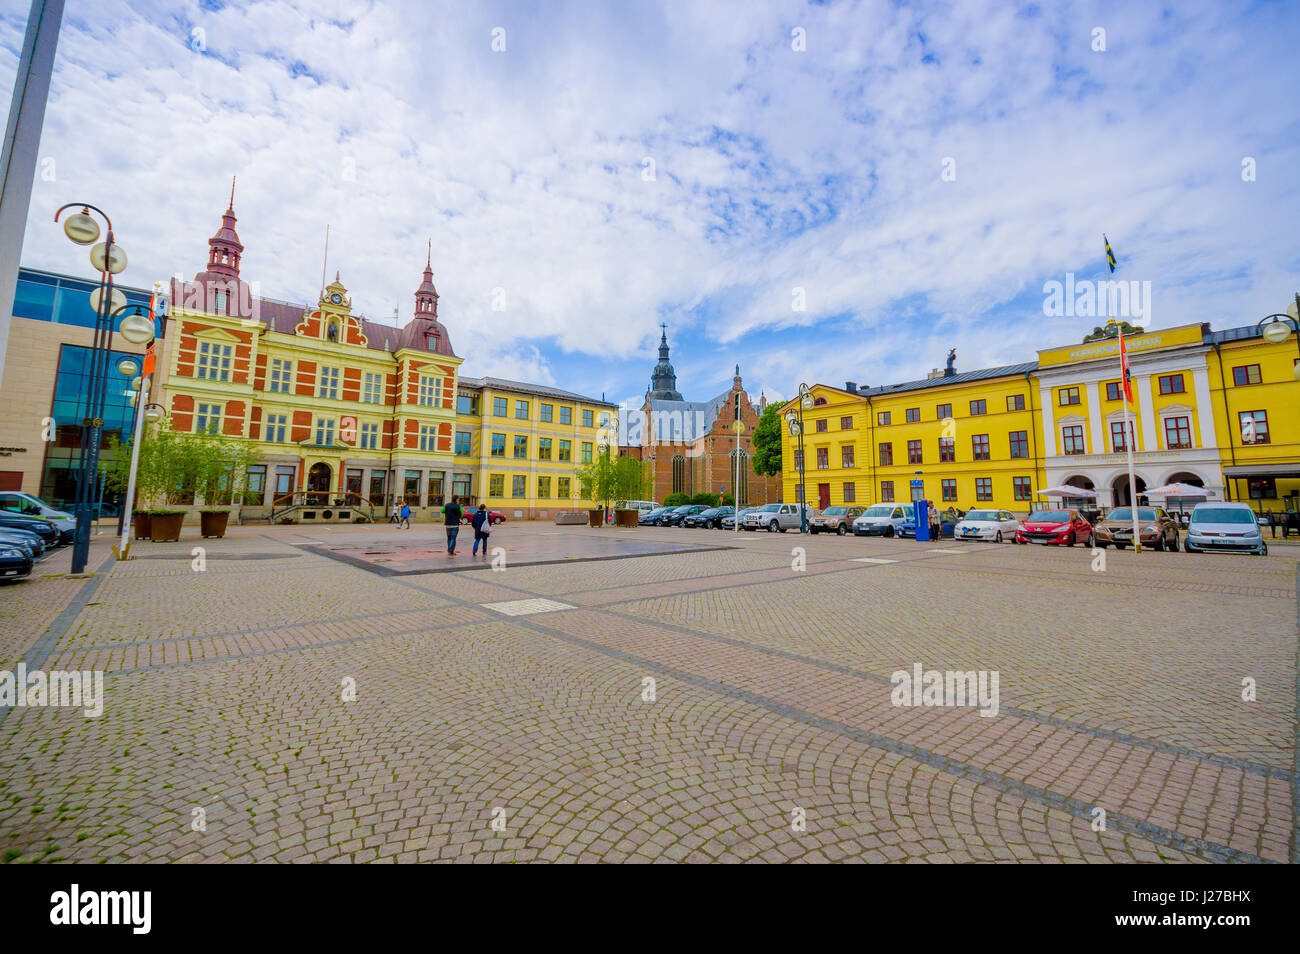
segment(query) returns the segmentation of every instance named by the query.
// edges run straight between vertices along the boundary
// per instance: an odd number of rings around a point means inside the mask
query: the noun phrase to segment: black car
[[[35,562],[32,556],[16,543],[0,541],[0,579],[15,579],[28,576],[32,571]]]
[[[658,521],[660,517],[670,512],[672,508],[661,507],[643,512],[638,516],[638,525],[658,525]]]
[[[700,513],[708,508],[703,505],[684,505],[677,508],[670,513],[661,518],[660,525],[665,526],[680,526],[686,517]]]
[[[60,531],[56,526],[46,519],[26,516],[6,511],[0,511],[0,532],[10,528],[30,531],[38,535],[47,547],[52,547],[60,541]]]
[[[0,528],[0,546],[17,546],[25,551],[36,560],[45,554],[46,548],[40,537],[28,531],[11,528]]]
[[[689,514],[682,519],[681,525],[687,527],[701,527],[707,529],[720,528],[723,517],[734,514],[734,508],[729,506],[721,506],[707,509],[695,514]]]

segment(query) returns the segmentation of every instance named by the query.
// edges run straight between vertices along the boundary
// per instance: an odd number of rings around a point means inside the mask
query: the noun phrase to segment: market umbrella
[[[1187,500],[1205,500],[1216,495],[1205,488],[1178,482],[1174,482],[1145,492],[1147,496],[1165,497],[1167,505],[1172,501],[1180,502]]]
[[[1095,490],[1067,485],[1066,486],[1054,487],[1035,491],[1035,496],[1048,497],[1077,497],[1095,499],[1097,495]]]

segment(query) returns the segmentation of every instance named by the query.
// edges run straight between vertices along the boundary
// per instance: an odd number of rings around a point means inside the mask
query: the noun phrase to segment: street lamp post
[[[113,287],[113,277],[127,266],[126,254],[114,241],[111,220],[102,210],[85,203],[70,203],[59,208],[55,214],[55,223],[66,209],[80,206],[80,211],[68,216],[63,222],[64,232],[77,245],[91,245],[90,258],[92,264],[100,273],[100,286],[91,293],[91,304],[97,312],[78,459],[78,480],[75,512],[76,524],[71,565],[72,574],[84,573],[88,560],[93,500],[97,485],[112,332],[112,314],[127,303],[124,295]],[[94,244],[100,235],[99,223],[89,214],[92,210],[104,219],[106,225],[105,242]]]
[[[1266,316],[1257,323],[1256,328],[1261,330],[1262,337],[1271,344],[1279,344],[1285,341],[1293,329],[1297,332],[1296,342],[1298,355],[1300,352],[1300,293],[1296,293],[1294,301],[1285,314],[1279,313]],[[1293,369],[1294,376],[1300,381],[1300,362],[1296,362]]]
[[[154,320],[158,291],[156,285],[146,318],[144,305],[126,306],[133,309],[133,313],[122,320],[121,333],[126,340],[136,345],[148,343],[143,369],[136,365],[133,359],[124,359],[117,368],[124,375],[132,379],[130,389],[134,394],[130,402],[134,412],[132,418],[132,458],[126,495],[119,513],[117,532],[123,538],[121,549],[116,551],[120,559],[127,559],[126,552],[129,548],[125,530],[127,508],[133,507],[134,489],[143,419],[152,422],[160,419],[164,410],[161,405],[147,403],[149,385],[153,370]],[[115,319],[126,308],[118,308],[113,315]]]
[[[808,385],[803,383],[799,384],[798,398],[794,410],[787,413],[788,432],[798,440],[799,501],[801,533],[807,533],[806,474],[806,463],[803,436],[804,428],[803,411],[814,407],[814,400]]]

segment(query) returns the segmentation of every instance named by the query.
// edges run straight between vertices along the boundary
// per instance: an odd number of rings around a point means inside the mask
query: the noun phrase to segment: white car
[[[74,516],[68,512],[55,509],[41,500],[28,494],[16,491],[0,491],[0,509],[24,515],[46,518],[62,532],[74,531],[76,523]]]
[[[954,531],[954,540],[980,540],[1001,543],[1005,539],[1014,540],[1019,521],[1009,512],[1004,510],[971,510],[957,524]]]
[[[867,536],[878,535],[891,538],[897,536],[902,525],[912,514],[914,508],[893,503],[869,505],[853,522],[852,527],[855,536]]]

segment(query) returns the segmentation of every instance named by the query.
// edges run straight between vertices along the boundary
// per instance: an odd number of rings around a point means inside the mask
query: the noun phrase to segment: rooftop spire
[[[431,239],[429,239],[427,260],[422,282],[415,292],[415,313],[417,317],[426,317],[437,320],[437,301],[439,297],[433,282],[433,275],[431,265]]]
[[[233,201],[235,190],[236,177],[232,175],[232,186],[230,200],[228,207],[229,211],[233,212]]]
[[[209,240],[210,251],[207,271],[217,276],[228,279],[238,279],[239,261],[244,249],[235,230],[236,218],[233,208],[233,201],[235,180],[232,176],[232,187],[230,203],[222,218],[222,225]]]

